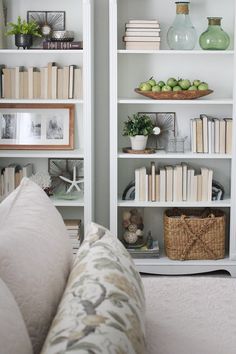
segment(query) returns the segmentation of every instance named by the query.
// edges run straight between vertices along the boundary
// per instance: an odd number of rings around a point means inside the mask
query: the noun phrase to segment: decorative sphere
[[[135,224],[130,224],[128,227],[128,231],[134,233],[136,233],[138,228],[137,229],[137,225]]]
[[[126,231],[124,234],[124,240],[127,242],[125,243],[132,244],[136,243],[138,238],[137,234],[132,232]]]

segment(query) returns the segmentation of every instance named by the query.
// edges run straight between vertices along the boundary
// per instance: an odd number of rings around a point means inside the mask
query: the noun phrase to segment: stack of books
[[[199,118],[193,119],[191,121],[191,148],[192,152],[199,153],[207,153],[211,154],[215,153],[226,154],[232,154],[232,119],[230,118],[219,119],[219,118],[210,117],[202,113]]]
[[[81,41],[44,41],[43,44],[43,49],[50,50],[75,50],[73,49],[79,50],[83,49],[83,42]]]
[[[76,254],[79,248],[80,244],[80,236],[81,220],[76,220],[66,219],[64,221],[70,240],[72,248],[73,254]]]
[[[212,201],[212,192],[213,170],[204,167],[200,168],[200,173],[196,173],[196,171],[185,163],[183,163],[173,166],[170,165],[161,167],[157,170],[155,162],[151,162],[151,167],[148,172],[147,167],[142,167],[135,170],[135,201],[164,202],[200,201]]]
[[[127,50],[160,50],[160,26],[157,20],[130,20],[126,24],[125,31],[125,35],[123,39],[126,45]]]
[[[33,165],[30,163],[24,166],[21,166],[17,164],[13,163],[3,168],[0,167],[0,201],[7,197],[10,193],[14,191],[14,189],[18,187],[23,177],[31,177],[33,173]]]
[[[26,68],[18,66],[13,68],[8,68],[3,65],[0,65],[0,77],[1,75],[0,84],[0,97],[7,99],[78,99],[82,98],[82,70],[75,65],[60,67],[53,62],[47,64],[47,67],[42,68],[30,67]]]

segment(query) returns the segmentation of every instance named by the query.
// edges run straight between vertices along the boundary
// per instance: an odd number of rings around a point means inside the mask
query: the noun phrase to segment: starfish
[[[79,186],[79,184],[83,183],[84,181],[84,179],[82,179],[76,180],[76,168],[74,165],[73,170],[73,180],[69,180],[69,179],[63,176],[59,176],[62,180],[66,182],[71,184],[71,185],[68,189],[66,193],[70,193],[73,189],[74,188],[76,188],[79,193],[81,190]]]

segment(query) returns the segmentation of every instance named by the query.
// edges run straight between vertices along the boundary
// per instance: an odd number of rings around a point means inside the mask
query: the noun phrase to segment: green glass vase
[[[220,17],[208,17],[208,27],[206,31],[202,33],[199,39],[199,43],[202,49],[205,50],[225,50],[229,47],[230,41],[229,35],[223,30],[221,26],[221,22],[222,18]]]

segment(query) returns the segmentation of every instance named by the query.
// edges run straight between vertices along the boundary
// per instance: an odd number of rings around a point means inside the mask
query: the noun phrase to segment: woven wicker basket
[[[166,211],[164,215],[164,242],[166,255],[171,259],[175,260],[214,259],[220,259],[224,258],[225,252],[225,215],[223,211],[214,209],[215,210],[207,209],[203,211],[187,209],[172,209]]]

